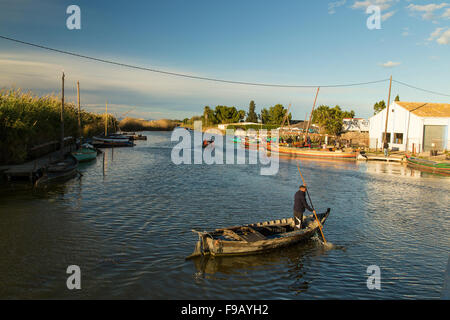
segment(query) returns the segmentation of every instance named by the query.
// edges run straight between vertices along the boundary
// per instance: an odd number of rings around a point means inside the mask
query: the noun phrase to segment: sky
[[[158,1],[0,0],[0,35],[57,49],[138,66],[197,76],[247,82],[320,86],[365,82],[390,78],[425,89],[450,95],[450,2],[413,0],[259,1],[254,0],[236,1],[171,0]],[[61,72],[66,74],[66,100],[76,101],[76,82],[80,81],[82,106],[86,111],[102,112],[108,101],[108,111],[119,117],[124,115],[148,119],[172,118],[181,119],[202,113],[204,106],[228,105],[247,110],[250,100],[256,101],[256,112],[279,103],[290,107],[294,119],[304,119],[312,109],[316,88],[278,88],[250,86],[183,78],[106,64],[61,54],[0,39],[0,88],[21,88],[38,94],[61,93]],[[330,88],[321,87],[317,103],[356,111],[356,117],[368,118],[372,115],[374,102],[388,99],[389,82],[362,86]],[[391,100],[398,94],[402,101],[450,103],[450,98],[413,89],[393,82]],[[66,22],[70,15],[65,12],[70,5],[78,5],[81,11],[81,29],[68,30]],[[372,5],[378,6],[381,13],[381,29],[368,29],[367,20],[373,15],[365,10]]]

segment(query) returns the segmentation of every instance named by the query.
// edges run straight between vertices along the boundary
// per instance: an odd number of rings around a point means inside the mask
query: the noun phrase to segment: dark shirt
[[[294,211],[303,212],[305,211],[305,208],[309,210],[309,211],[313,211],[313,210],[307,203],[305,196],[305,192],[298,190],[295,194],[294,200],[295,198],[294,205]]]

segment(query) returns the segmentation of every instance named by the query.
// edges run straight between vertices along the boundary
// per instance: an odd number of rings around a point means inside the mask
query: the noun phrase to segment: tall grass
[[[61,133],[61,101],[60,97],[53,95],[49,95],[42,97],[35,96],[30,92],[22,92],[20,89],[16,90],[13,89],[0,91],[0,163],[20,163],[25,161],[29,157],[30,149],[34,146],[53,141],[59,141]],[[82,111],[81,115],[82,131],[84,137],[87,137],[104,132],[104,115],[95,114],[90,112]],[[78,109],[74,103],[70,102],[65,102],[64,107],[64,126],[65,136],[78,137]],[[117,126],[117,122],[114,116],[109,115],[108,127],[110,132],[116,131]]]
[[[170,131],[179,125],[179,121],[170,120],[166,119],[154,120],[149,121],[131,118],[128,117],[120,121],[119,126],[121,130],[126,131]]]

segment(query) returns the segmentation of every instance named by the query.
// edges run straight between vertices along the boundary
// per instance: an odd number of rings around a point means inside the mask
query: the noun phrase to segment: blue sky
[[[320,85],[363,82],[388,78],[391,74],[394,79],[427,89],[450,94],[449,78],[450,62],[450,2],[440,1],[389,0],[283,1],[129,1],[59,1],[3,0],[0,4],[0,31],[1,35],[81,54],[152,68],[201,76],[240,81],[300,85]],[[280,103],[286,106],[292,103],[293,118],[304,119],[311,109],[316,89],[289,89],[242,86],[173,77],[98,63],[21,45],[0,39],[0,87],[18,87],[32,90],[39,94],[60,93],[60,74],[63,69],[66,74],[67,94],[74,101],[76,80],[80,80],[82,91],[82,103],[85,109],[100,112],[108,100],[109,110],[118,116],[130,110],[129,115],[146,118],[182,118],[201,113],[204,106],[231,105],[247,110],[250,99],[255,101],[258,109]],[[387,100],[388,82],[367,86],[344,88],[321,88],[317,104],[339,105],[346,109],[353,109],[359,117],[368,117],[373,114],[373,104],[380,99]],[[393,98],[398,93],[403,101],[450,102],[450,98],[417,91],[394,83],[392,92]],[[81,30],[68,30],[66,26],[66,8],[73,3],[81,8]],[[364,10],[371,4],[380,6],[382,15],[381,30],[368,30],[366,23],[369,16]]]

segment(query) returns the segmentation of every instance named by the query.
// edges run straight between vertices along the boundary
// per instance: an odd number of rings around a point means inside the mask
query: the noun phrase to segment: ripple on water
[[[281,158],[278,176],[261,176],[257,165],[174,165],[170,158],[173,144],[169,133],[151,132],[147,141],[137,141],[137,147],[108,150],[94,162],[80,167],[84,177],[46,191],[6,190],[0,194],[0,254],[6,263],[0,264],[0,282],[6,285],[0,291],[0,297],[17,298],[68,298],[75,297],[65,289],[65,270],[70,263],[80,265],[83,275],[83,293],[75,296],[81,298],[241,299],[307,299],[326,298],[365,299],[390,299],[439,298],[449,251],[449,208],[450,180],[431,176],[420,176],[399,165],[380,163],[357,163],[301,160],[300,164],[315,206],[319,212],[331,206],[332,211],[324,230],[326,239],[339,248],[326,251],[317,239],[291,248],[248,257],[183,259],[192,252],[197,236],[190,229],[205,230],[291,216],[293,196],[300,182],[295,160]],[[382,291],[367,290],[367,267],[375,264],[381,268]]]

